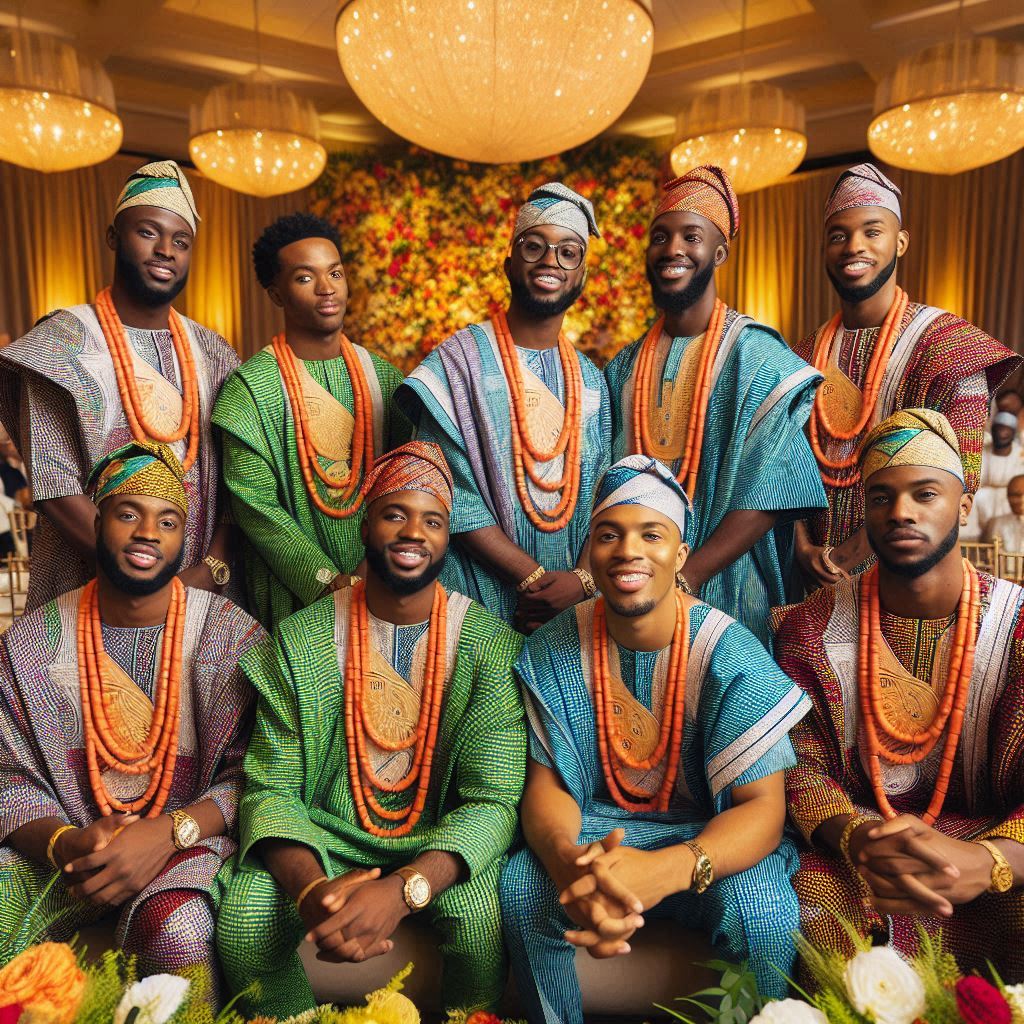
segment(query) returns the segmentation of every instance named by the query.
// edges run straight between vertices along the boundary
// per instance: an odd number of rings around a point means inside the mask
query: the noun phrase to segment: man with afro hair
[[[227,379],[215,406],[214,421],[223,432],[224,477],[236,522],[244,535],[247,597],[250,610],[268,628],[327,593],[349,583],[363,556],[361,538],[363,476],[376,457],[408,439],[409,425],[392,410],[392,396],[403,377],[391,364],[348,340],[343,331],[348,292],[338,232],[328,221],[303,212],[281,217],[265,229],[253,247],[254,269],[269,297],[284,313],[285,329]]]

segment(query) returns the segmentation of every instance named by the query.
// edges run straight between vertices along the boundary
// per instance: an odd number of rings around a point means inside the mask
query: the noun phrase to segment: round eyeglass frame
[[[586,246],[570,239],[564,239],[557,243],[549,243],[539,234],[532,232],[526,232],[516,240],[515,246],[520,248],[520,254],[524,262],[531,264],[536,263],[543,259],[548,250],[554,249],[557,265],[565,271],[572,271],[578,269],[584,262],[586,255]],[[574,263],[568,266],[561,258],[560,247],[565,245],[579,246],[580,252],[579,259]],[[529,259],[521,245],[528,239],[545,247],[538,254],[535,259]]]

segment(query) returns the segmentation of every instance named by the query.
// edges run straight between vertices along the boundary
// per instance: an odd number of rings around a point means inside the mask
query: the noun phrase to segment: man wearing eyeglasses
[[[594,486],[609,464],[611,444],[610,403],[602,374],[586,357],[576,351],[562,332],[564,315],[585,289],[588,237],[600,235],[590,201],[558,182],[535,188],[519,212],[504,266],[511,294],[506,311],[457,332],[435,349],[398,389],[396,401],[417,427],[417,437],[440,444],[453,473],[456,491],[451,523],[452,543],[441,580],[445,587],[467,595],[526,632],[595,592],[585,551]]]

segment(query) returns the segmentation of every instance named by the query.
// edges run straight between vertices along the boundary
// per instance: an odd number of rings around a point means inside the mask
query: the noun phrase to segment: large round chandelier
[[[763,82],[741,82],[709,91],[695,97],[677,119],[677,141],[671,153],[672,168],[678,176],[701,164],[715,164],[727,171],[737,193],[752,192],[776,183],[794,171],[803,160],[807,147],[804,106],[776,87]]]
[[[415,0],[340,0],[336,26],[336,40],[341,65],[350,85],[372,114],[391,130],[418,145],[460,159],[490,163],[513,162],[546,157],[584,143],[612,124],[632,101],[646,75],[653,50],[653,28],[649,0]]]
[[[893,73],[883,78],[876,89],[875,116],[867,132],[871,151],[884,162],[904,169],[940,174],[958,174],[1002,159],[1024,147],[1024,46],[987,37],[976,37],[933,46],[899,62]]]
[[[205,176],[226,187],[243,193],[264,197],[286,193],[308,186],[320,176],[326,164],[326,151],[318,141],[318,121],[313,105],[277,83],[261,70],[257,70],[244,79],[211,89],[200,106],[192,108],[190,120],[191,134],[189,149],[192,160]]]
[[[55,37],[14,27],[0,27],[0,159],[42,172],[65,171],[98,163],[114,155],[122,145],[123,127],[116,113],[113,90],[109,77],[96,61],[83,57],[73,47]]]

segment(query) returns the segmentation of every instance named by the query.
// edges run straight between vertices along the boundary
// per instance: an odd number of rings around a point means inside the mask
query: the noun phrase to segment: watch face
[[[181,816],[175,821],[174,831],[175,837],[179,846],[186,848],[193,846],[201,837],[201,831],[197,822],[190,816]]]
[[[406,890],[409,900],[414,907],[421,908],[425,906],[429,903],[431,895],[431,891],[429,883],[425,877],[418,875],[408,880],[406,884]]]
[[[993,887],[996,891],[1001,893],[1006,892],[1012,887],[1014,878],[1012,869],[1006,866],[1000,865],[993,871],[992,879]]]

